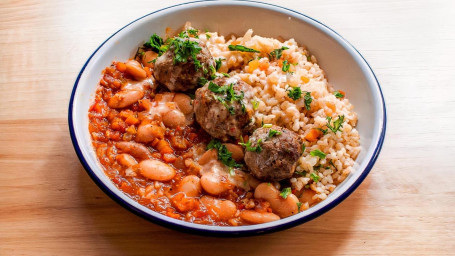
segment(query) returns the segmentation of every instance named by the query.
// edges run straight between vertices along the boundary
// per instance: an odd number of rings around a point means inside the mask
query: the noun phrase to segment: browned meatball
[[[154,71],[154,75],[157,81],[163,84],[171,91],[185,91],[193,89],[198,86],[198,81],[203,78],[207,79],[214,74],[215,70],[214,69],[215,63],[208,49],[203,42],[194,38],[173,38],[176,40],[196,42],[200,48],[200,52],[196,56],[202,67],[197,68],[193,59],[191,56],[184,62],[174,61],[175,55],[175,46],[172,44],[166,52],[156,59]],[[184,47],[180,50],[185,51],[189,50]]]
[[[246,83],[235,78],[227,78],[223,77],[215,79],[213,82],[208,83],[203,87],[198,89],[195,94],[194,107],[196,119],[203,129],[213,137],[226,141],[229,137],[238,138],[246,131],[250,128],[250,124],[253,113],[251,102],[253,96],[252,87]],[[232,98],[232,91],[234,92],[236,98]],[[232,90],[228,89],[232,86]]]
[[[262,140],[259,144],[262,150],[251,151],[247,151],[244,158],[245,162],[249,169],[252,175],[259,179],[264,180],[279,181],[293,176],[298,160],[302,153],[302,142],[299,136],[295,133],[285,128],[277,126],[273,126],[270,128],[257,128],[250,138],[251,147],[255,148],[258,144],[258,140]]]

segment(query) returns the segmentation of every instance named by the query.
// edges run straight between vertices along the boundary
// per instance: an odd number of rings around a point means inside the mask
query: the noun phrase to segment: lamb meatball
[[[250,138],[252,148],[256,147],[259,140],[261,140],[260,145],[262,149],[252,152],[247,150],[244,159],[252,175],[261,180],[279,181],[293,176],[298,160],[302,153],[302,142],[299,136],[295,133],[285,128],[277,126],[273,126],[270,128],[260,128],[256,129]]]
[[[229,137],[238,138],[246,131],[251,128],[250,124],[252,116],[254,112],[251,103],[253,96],[252,87],[246,83],[233,77],[231,78],[222,77],[214,80],[196,91],[195,98],[193,102],[196,119],[203,129],[213,137],[226,141]],[[236,96],[232,97],[232,91]],[[232,87],[232,90],[227,89]]]
[[[200,52],[195,56],[202,66],[197,68],[193,59],[190,55],[186,62],[182,62],[174,61],[175,55],[175,47],[172,43],[168,50],[162,55],[156,59],[154,70],[154,75],[157,81],[163,84],[171,91],[185,91],[193,89],[198,86],[198,81],[202,78],[207,79],[214,74],[215,63],[208,49],[203,42],[194,38],[179,38],[177,37],[173,40],[179,40],[183,42],[189,41],[194,43],[187,44],[185,42],[182,49],[186,51],[185,47],[196,47],[196,49],[200,47]]]

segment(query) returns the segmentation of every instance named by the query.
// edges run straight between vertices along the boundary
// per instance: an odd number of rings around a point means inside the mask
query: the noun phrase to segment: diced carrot
[[[121,72],[125,72],[126,71],[126,67],[125,63],[121,62],[117,62],[116,65],[117,70]]]
[[[169,144],[166,140],[162,139],[163,140],[160,140],[156,146],[157,149],[161,154],[172,153],[174,152],[172,148],[171,148]]]
[[[309,141],[312,142],[313,142],[317,141],[319,137],[322,133],[322,132],[318,130],[313,128],[314,129],[312,129],[306,134],[304,138]]]
[[[340,90],[337,91],[344,96],[343,97],[343,99],[346,95],[346,93],[344,91]]]
[[[186,212],[195,209],[199,206],[199,201],[195,198],[190,197],[186,197],[184,193],[178,193],[173,197],[172,197],[171,201],[176,208],[181,212]]]
[[[197,138],[197,134],[195,133],[190,133],[188,136],[188,138],[192,141],[193,141]]]
[[[176,161],[177,159],[177,157],[173,154],[164,154],[162,158],[164,162],[165,161],[167,163],[172,163]]]
[[[139,121],[136,117],[133,116],[135,115],[131,115],[127,117],[125,121],[128,125],[134,125],[140,122]]]
[[[144,69],[146,72],[147,77],[150,77],[151,75],[151,71],[149,67],[144,67]]]
[[[124,132],[127,126],[126,126],[125,122],[121,119],[116,117],[116,119],[115,117],[111,123],[111,128],[115,130]]]
[[[252,72],[259,67],[259,61],[257,60],[253,60],[249,62],[248,65],[248,72],[250,73]]]
[[[100,82],[101,85],[106,86],[107,84],[107,82],[103,79],[101,79]]]
[[[303,83],[307,83],[311,80],[309,78],[305,76],[301,76],[301,80]]]
[[[158,152],[153,152],[152,155],[152,157],[159,159],[161,159],[161,154]]]
[[[330,102],[326,102],[326,106],[332,110],[332,114],[334,112],[336,112],[336,108],[335,104],[334,104]]]
[[[268,69],[269,67],[269,63],[268,59],[264,58],[260,60],[259,61],[259,65],[258,65],[260,70],[264,71]]]
[[[126,130],[127,133],[135,135],[137,132],[137,131],[134,125],[130,125],[132,126],[129,126]]]

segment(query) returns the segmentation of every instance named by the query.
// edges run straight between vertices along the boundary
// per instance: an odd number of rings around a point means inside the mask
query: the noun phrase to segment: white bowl
[[[355,190],[368,174],[378,156],[384,140],[386,123],[386,112],[383,96],[377,79],[366,61],[354,47],[334,31],[316,20],[293,10],[265,3],[245,1],[199,1],[167,7],[144,16],[130,23],[112,35],[95,50],[82,68],[73,89],[69,106],[69,128],[75,150],[81,162],[93,180],[113,199],[136,214],[161,225],[192,233],[219,235],[248,235],[280,230],[306,222],[328,211],[339,203]],[[164,37],[165,27],[180,28],[186,21],[190,21],[194,27],[218,32],[223,35],[233,33],[241,35],[251,27],[257,35],[272,37],[294,38],[300,45],[304,45],[317,57],[319,64],[326,72],[329,82],[336,88],[346,91],[358,114],[358,127],[362,150],[356,161],[355,171],[330,194],[327,199],[305,211],[281,220],[257,225],[234,227],[225,227],[196,224],[174,219],[158,213],[141,205],[119,190],[104,173],[96,157],[88,129],[88,109],[92,102],[103,69],[114,60],[125,60],[134,55],[138,46],[141,46],[154,32]]]

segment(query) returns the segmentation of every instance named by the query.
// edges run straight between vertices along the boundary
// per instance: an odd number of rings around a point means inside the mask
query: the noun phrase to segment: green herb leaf
[[[231,51],[236,51],[247,52],[251,52],[260,53],[260,51],[250,48],[240,45],[229,45],[228,48]]]
[[[331,158],[329,161],[329,164],[336,170],[334,171],[338,171],[338,170],[334,164]]]
[[[326,133],[327,135],[328,129],[317,128],[315,128],[318,130],[322,132],[324,136]]]
[[[311,173],[310,176],[310,177],[316,184],[320,179],[320,177],[315,173]]]
[[[270,60],[276,59],[280,59],[282,56],[283,49],[284,50],[290,49],[288,47],[284,46],[278,49],[274,49],[271,53],[270,51],[269,56]]]
[[[239,168],[243,166],[244,165],[236,163],[234,159],[232,157],[232,152],[229,151],[226,146],[219,141],[219,140],[214,139],[210,141],[211,142],[207,145],[207,149],[215,149],[217,150],[218,160],[219,160],[224,164],[229,167],[230,167],[230,171],[234,169],[231,168]]]
[[[262,139],[259,139],[256,144],[253,148],[252,143],[250,139],[247,143],[239,143],[239,145],[244,146],[247,151],[259,153],[262,151],[261,142],[262,144]]]
[[[296,203],[298,208],[298,212],[301,212],[301,208],[302,204],[301,202],[298,202]]]
[[[192,40],[177,37],[172,39],[169,42],[169,48],[173,48],[174,56],[173,62],[174,64],[181,63],[186,63],[192,59],[194,63],[196,71],[197,70],[202,67],[202,66],[200,62],[197,58],[197,54],[202,50],[201,46],[195,41],[190,41]]]
[[[305,151],[306,147],[304,143],[303,142],[301,147],[302,151],[302,155],[304,151]]]
[[[269,138],[273,138],[272,137],[280,135],[282,132],[272,129],[270,129],[268,135]]]
[[[265,128],[270,128],[274,125],[270,124],[263,124],[262,127]]]
[[[303,176],[306,176],[307,174],[307,172],[306,171],[298,172],[300,171],[295,171],[295,174]]]
[[[318,149],[311,151],[310,154],[312,156],[316,156],[320,158],[321,159],[325,159],[326,156],[327,155]]]
[[[222,64],[222,62],[223,58],[220,58],[215,60],[216,65],[215,68],[216,66],[216,71],[217,71],[221,68]]]
[[[336,98],[344,98],[344,95],[338,91],[335,91],[334,94]]]
[[[288,188],[284,188],[280,193],[280,196],[285,199],[292,193],[292,191],[290,187],[286,187]]]
[[[302,91],[301,91],[300,87],[293,87],[292,89],[288,89],[288,97],[294,100],[296,100],[300,99],[302,95]]]
[[[288,72],[290,67],[290,65],[286,59],[284,62],[283,60],[282,71],[284,72]]]
[[[154,33],[149,40],[149,41],[144,44],[144,48],[145,47],[151,48],[154,52],[159,53],[161,52],[161,47],[164,43],[162,38],[155,33]]]
[[[207,40],[208,39],[212,38],[211,37],[209,33],[206,33]]]
[[[305,92],[304,99],[305,108],[308,110],[310,110],[312,101],[313,101],[313,99],[310,92]]]
[[[253,100],[251,100],[251,103],[253,107],[253,110],[257,110],[259,106],[259,101]]]
[[[203,77],[199,77],[197,82],[198,86],[204,86],[208,81],[207,79]]]
[[[334,133],[335,133],[340,130],[343,126],[343,124],[345,116],[343,115],[339,115],[337,120],[333,121],[333,122],[331,125],[332,119],[333,118],[328,116],[326,119],[327,119],[327,125],[328,129],[329,129]]]
[[[222,72],[220,73],[225,77],[230,77],[230,75],[226,73]]]

